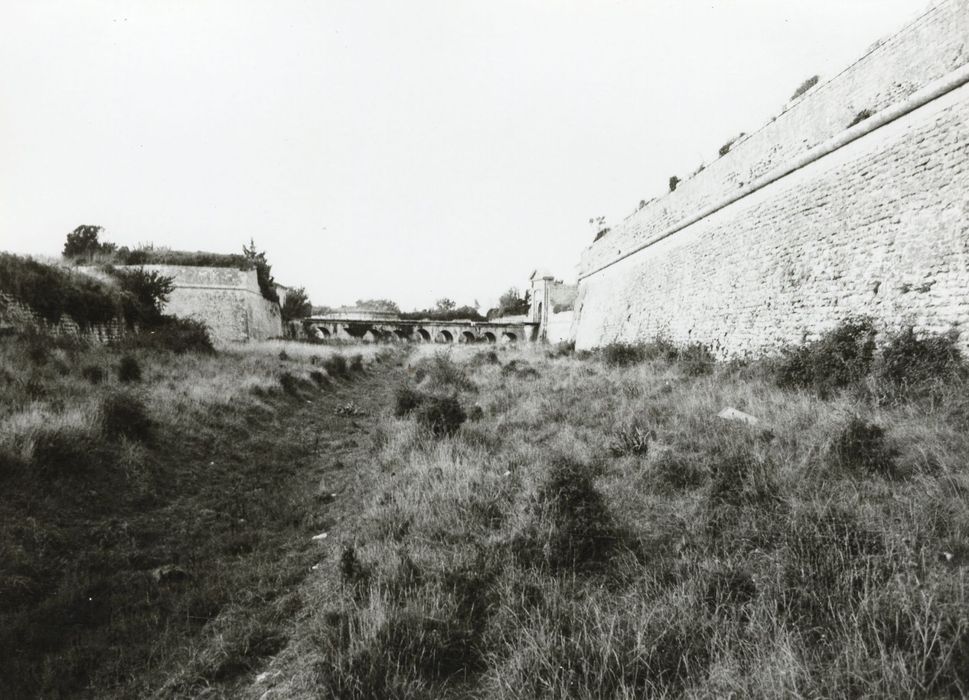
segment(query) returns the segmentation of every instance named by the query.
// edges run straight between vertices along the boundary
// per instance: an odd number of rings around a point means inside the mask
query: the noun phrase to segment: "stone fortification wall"
[[[547,318],[544,330],[545,334],[545,339],[550,343],[556,343],[570,340],[573,321],[573,311],[565,311],[558,313],[550,313]]]
[[[173,278],[175,288],[162,312],[180,317],[196,319],[206,324],[214,341],[221,343],[263,339],[282,336],[283,332],[279,305],[265,299],[260,293],[255,271],[226,268],[160,265],[135,266]]]
[[[782,114],[669,195],[644,207],[593,244],[583,255],[573,331],[578,347],[589,347],[616,340],[639,340],[664,335],[677,342],[704,342],[726,354],[762,351],[819,334],[851,314],[867,314],[886,326],[914,325],[923,330],[943,331],[954,325],[969,325],[969,195],[969,66],[969,0],[946,0],[933,6],[900,32],[872,48],[863,58],[828,82],[817,85]],[[856,113],[867,108],[873,116],[848,130]]]
[[[6,332],[36,332],[48,335],[68,337],[102,343],[114,342],[123,338],[128,331],[126,324],[121,318],[109,322],[82,326],[65,314],[55,323],[49,321],[10,295],[0,292],[0,335]]]

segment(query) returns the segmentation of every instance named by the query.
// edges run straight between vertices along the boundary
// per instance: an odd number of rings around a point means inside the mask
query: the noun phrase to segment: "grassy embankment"
[[[844,328],[806,349],[768,363],[715,365],[701,347],[677,353],[661,342],[642,347],[614,346],[592,356],[530,348],[492,352],[465,349],[448,358],[419,358],[395,405],[386,406],[374,439],[371,501],[354,526],[327,543],[333,553],[303,586],[304,601],[288,643],[248,691],[250,697],[626,697],[937,696],[969,693],[969,396],[964,363],[945,337],[924,343],[906,333],[887,340],[889,350],[873,354],[870,331],[863,324]],[[728,405],[760,418],[756,425],[717,418]]]
[[[310,539],[339,517],[343,484],[354,477],[340,472],[341,463],[365,435],[373,406],[394,363],[371,347],[330,349],[277,342],[259,343],[218,352],[171,352],[158,334],[133,338],[119,347],[97,347],[39,336],[5,336],[0,343],[0,697],[142,697],[150,694],[194,696],[232,687],[286,642],[286,622],[302,604],[294,590],[319,559],[319,543]]]

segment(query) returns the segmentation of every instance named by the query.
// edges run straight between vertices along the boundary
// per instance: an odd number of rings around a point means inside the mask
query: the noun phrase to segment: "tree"
[[[120,287],[128,296],[132,303],[126,305],[126,315],[129,321],[136,321],[147,326],[157,325],[162,319],[162,309],[175,287],[172,277],[162,275],[155,271],[146,271],[142,268],[136,269],[115,269],[111,270],[112,275],[117,279]]]
[[[387,312],[398,314],[400,313],[400,309],[397,303],[388,299],[371,299],[367,300],[357,300],[355,306],[360,309],[364,309],[372,311]]]
[[[457,307],[456,302],[448,298],[440,298],[435,303],[435,307],[438,312],[444,313],[452,311]]]
[[[530,292],[527,291],[523,297],[516,287],[512,287],[499,297],[497,317],[521,315],[527,314],[530,308]]]
[[[265,251],[258,252],[251,237],[249,246],[243,246],[243,255],[248,263],[252,265],[255,269],[257,274],[257,280],[261,293],[265,299],[279,303],[278,295],[275,289],[275,281],[271,273],[271,266],[268,262]]]
[[[116,249],[114,244],[99,241],[99,235],[103,230],[103,226],[93,225],[80,225],[67,235],[63,251],[63,257],[71,259],[85,258],[89,260],[95,255],[101,253],[111,253]]]
[[[289,291],[281,307],[281,314],[283,322],[310,316],[312,313],[312,306],[303,286]]]

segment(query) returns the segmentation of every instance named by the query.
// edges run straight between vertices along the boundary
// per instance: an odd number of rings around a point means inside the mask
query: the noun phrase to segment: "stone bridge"
[[[446,321],[391,319],[347,319],[338,314],[333,316],[314,316],[303,319],[302,323],[307,334],[318,339],[333,339],[356,340],[366,342],[471,343],[504,343],[535,340],[539,324],[521,320],[509,321],[477,322],[465,320]]]

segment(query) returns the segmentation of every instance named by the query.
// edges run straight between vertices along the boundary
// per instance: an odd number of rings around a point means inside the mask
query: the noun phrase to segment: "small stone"
[[[741,422],[751,425],[756,425],[760,422],[758,418],[754,416],[730,407],[725,407],[718,415],[719,418],[726,420]]]
[[[311,540],[315,541],[319,541],[327,538],[328,534],[328,533],[324,532],[319,534],[312,537]]]

